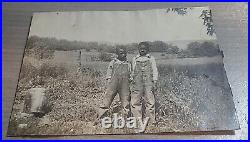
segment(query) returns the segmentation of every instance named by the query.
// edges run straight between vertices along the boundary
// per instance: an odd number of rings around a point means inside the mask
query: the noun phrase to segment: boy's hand
[[[153,88],[156,92],[157,88],[157,81],[155,79],[153,82]]]
[[[131,76],[129,79],[130,84],[131,83],[133,83],[133,78]]]
[[[111,80],[109,77],[106,81],[107,84],[110,84]]]

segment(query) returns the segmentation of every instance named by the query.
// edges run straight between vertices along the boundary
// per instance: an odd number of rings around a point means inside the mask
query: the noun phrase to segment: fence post
[[[79,50],[78,55],[77,61],[78,63],[78,68],[81,69],[81,50]]]

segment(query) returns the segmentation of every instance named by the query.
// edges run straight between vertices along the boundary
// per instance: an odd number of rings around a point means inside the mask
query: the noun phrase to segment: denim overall
[[[128,62],[122,63],[117,63],[115,61],[112,67],[112,73],[111,80],[108,85],[107,88],[103,102],[103,103],[100,108],[99,117],[101,118],[109,109],[112,102],[114,98],[117,94],[118,92],[122,107],[123,108],[122,113],[123,115],[127,116],[129,111],[129,101],[130,97],[129,82],[129,77],[130,73],[129,68],[129,64]]]
[[[149,117],[151,122],[154,122],[155,120],[155,98],[153,90],[153,75],[152,66],[150,60],[145,60],[147,61],[136,61],[135,70],[134,68],[133,77],[133,82],[131,98],[131,110],[134,117],[140,117],[142,118]],[[142,107],[144,103],[145,111],[145,115],[143,115],[143,111]]]

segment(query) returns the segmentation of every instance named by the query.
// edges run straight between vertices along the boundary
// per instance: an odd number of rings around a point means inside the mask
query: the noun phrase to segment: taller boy
[[[133,58],[132,63],[132,74],[133,81],[131,99],[131,111],[134,117],[138,118],[139,117],[143,118],[146,117],[150,117],[149,121],[153,123],[155,123],[155,97],[154,90],[156,89],[156,85],[158,78],[158,71],[156,65],[155,58],[151,55],[149,53],[149,44],[146,42],[141,42],[138,47],[139,51],[139,55]],[[143,112],[142,107],[143,103],[145,106],[145,114],[141,113]]]

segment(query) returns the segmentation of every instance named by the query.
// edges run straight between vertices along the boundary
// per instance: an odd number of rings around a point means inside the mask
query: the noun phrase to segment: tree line
[[[47,38],[35,36],[31,36],[28,40],[26,46],[26,50],[33,49],[45,49],[53,51],[58,50],[62,51],[79,50],[83,50],[83,49],[87,52],[93,51],[111,53],[115,53],[115,48],[118,46],[125,46],[129,54],[130,53],[137,53],[138,47],[138,43],[120,44],[113,44],[103,43],[93,42],[75,41],[71,41],[63,39],[60,40],[55,38]],[[175,54],[179,56],[177,57],[195,57],[210,56],[208,57],[215,56],[221,54],[218,44],[215,43],[210,41],[200,42],[192,42],[187,45],[187,48],[183,49],[178,48],[178,46],[161,41],[151,41],[149,42],[150,46],[150,51],[153,52],[161,52],[165,54]]]

